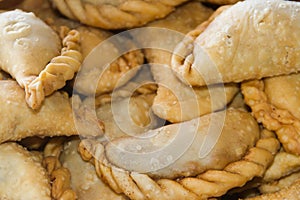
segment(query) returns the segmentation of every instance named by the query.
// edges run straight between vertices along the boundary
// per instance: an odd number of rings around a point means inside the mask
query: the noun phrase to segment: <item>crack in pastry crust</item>
[[[164,17],[175,9],[173,8],[189,0],[159,0],[161,1],[153,0],[146,1],[140,0],[129,0],[118,2],[114,5],[113,3],[108,3],[101,1],[71,0],[52,0],[55,7],[64,15],[71,19],[77,20],[84,24],[102,28],[107,29],[115,29],[130,28],[140,26],[156,19]]]

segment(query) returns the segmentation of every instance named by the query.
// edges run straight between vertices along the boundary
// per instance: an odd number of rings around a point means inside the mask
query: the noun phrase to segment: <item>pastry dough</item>
[[[0,50],[0,65],[3,70],[9,73],[12,77],[16,79],[20,86],[24,88],[34,79],[35,79],[53,57],[57,56],[61,47],[60,40],[57,34],[41,20],[32,13],[27,13],[20,10],[14,10],[1,13],[0,16],[0,46],[2,50]]]
[[[0,145],[0,185],[0,199],[10,199],[8,200],[28,199],[51,200],[50,191],[50,181],[45,170],[39,162],[35,161],[33,157],[30,152],[29,152],[21,146],[15,143],[5,143]]]
[[[101,94],[110,92],[116,88],[121,86],[128,82],[136,74],[139,69],[138,66],[143,64],[144,59],[143,55],[140,50],[131,51],[125,54],[120,57],[118,48],[110,41],[106,39],[111,36],[111,33],[94,28],[86,27],[81,26],[77,28],[81,36],[81,44],[83,57],[85,58],[85,63],[82,68],[77,77],[75,83],[75,90],[85,95],[91,95],[95,94],[97,96]],[[89,54],[96,46],[102,42],[102,47],[106,49],[108,58],[115,58],[112,56],[116,56],[117,60],[111,60],[107,67],[103,66],[99,66],[104,63],[99,58],[99,50],[91,54]],[[134,47],[132,42],[131,44],[127,38],[127,44],[122,44]],[[101,56],[105,57],[104,52],[101,52],[100,57],[101,59]]]
[[[70,101],[66,93],[55,92],[54,94],[45,99],[44,103],[39,110],[34,111],[28,107],[24,99],[25,93],[15,81],[11,80],[2,80],[0,83],[0,92],[1,90],[0,101],[1,109],[0,116],[1,120],[0,127],[0,143],[10,140],[16,141],[31,136],[39,136],[43,137],[47,136],[64,135],[76,135],[77,133],[74,123]]]
[[[76,192],[78,199],[83,200],[97,200],[101,199],[106,200],[125,200],[125,196],[117,194],[108,187],[97,175],[95,171],[94,167],[91,163],[83,161],[77,151],[78,145],[80,141],[79,139],[75,139],[65,143],[62,153],[60,157],[60,160],[63,166],[69,170],[71,174],[71,185],[72,189]]]
[[[106,29],[119,29],[130,28],[140,26],[156,19],[165,17],[168,14],[174,10],[174,7],[189,0],[162,0],[158,1],[154,0],[150,0],[146,1],[142,0],[116,0],[112,1],[102,0],[52,0],[55,7],[64,15],[71,19],[77,20],[84,24],[98,27]]]
[[[144,33],[135,39],[145,47],[153,47],[144,49],[146,59],[151,65],[151,70],[155,80],[159,86],[152,108],[156,115],[173,123],[191,120],[192,119],[211,112],[212,111],[223,109],[229,101],[230,102],[239,89],[236,84],[220,85],[216,85],[209,88],[203,87],[197,87],[191,88],[180,81],[173,73],[170,67],[171,62],[171,52],[179,39],[184,37],[178,32],[186,33],[208,18],[213,12],[212,10],[197,2],[190,2],[180,7],[166,18],[152,22],[146,27],[155,27],[155,29],[149,28],[145,30],[148,39],[145,39]],[[165,41],[172,41],[171,45],[169,42],[165,43]],[[165,28],[163,29],[156,29],[157,28]]]
[[[29,106],[34,109],[38,109],[41,105],[45,97],[51,95],[55,91],[65,86],[67,80],[73,79],[74,75],[79,69],[81,65],[82,61],[82,55],[80,51],[80,44],[79,46],[80,37],[79,33],[75,30],[71,30],[63,39],[63,48],[61,51],[61,55],[51,59],[50,63],[46,65],[45,69],[41,71],[38,77],[36,78],[29,84],[25,86],[26,96],[26,100]]]
[[[195,177],[182,177],[176,180],[161,178],[152,179],[148,175],[127,171],[110,164],[105,156],[106,152],[103,146],[93,140],[85,140],[80,143],[79,150],[84,160],[91,160],[94,164],[99,177],[100,177],[105,181],[118,193],[123,193],[133,200],[156,199],[206,199],[210,197],[217,197],[223,195],[230,189],[235,187],[239,187],[243,185],[254,177],[263,175],[266,169],[272,162],[275,154],[279,147],[279,143],[274,137],[262,134],[261,138],[256,143],[255,147],[250,148],[247,154],[242,158],[225,166],[223,169],[219,170],[212,169],[200,174]],[[95,159],[92,158],[94,154]]]
[[[209,23],[207,24],[207,28],[201,27],[197,30],[192,31],[178,47],[172,58],[172,67],[179,77],[194,86],[199,86],[222,82],[240,82],[244,80],[255,79],[296,72],[300,69],[300,43],[298,35],[300,34],[300,3],[291,1],[275,0],[267,2],[258,0],[248,0],[238,3],[225,10]]]
[[[242,84],[242,91],[244,95],[246,104],[250,106],[251,110],[257,121],[262,123],[267,129],[275,131],[280,141],[287,152],[293,153],[299,155],[300,153],[300,120],[299,99],[300,95],[299,84],[299,74],[291,74],[282,76],[267,78],[263,80],[250,81]]]

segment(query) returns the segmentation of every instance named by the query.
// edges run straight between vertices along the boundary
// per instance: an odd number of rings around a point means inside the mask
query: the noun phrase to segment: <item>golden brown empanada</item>
[[[77,151],[78,145],[80,141],[79,139],[75,139],[67,142],[65,144],[61,155],[60,160],[63,166],[69,170],[71,174],[71,182],[70,182],[72,189],[76,192],[78,199],[83,200],[97,200],[101,199],[106,200],[125,200],[125,196],[117,194],[108,187],[97,175],[95,171],[94,167],[91,163],[83,161],[80,156],[80,155]]]
[[[52,0],[53,6],[58,9],[61,13],[71,19],[73,19],[81,22],[81,23],[106,29],[117,29],[130,28],[140,26],[156,19],[165,17],[168,14],[174,10],[174,7],[188,0],[162,0],[158,1],[154,0],[150,0],[146,1],[142,0],[78,0]]]
[[[300,81],[299,83],[300,74],[292,74],[290,75],[286,75],[268,78],[261,80],[248,81],[242,84],[242,92],[245,98],[245,102],[249,105],[255,118],[268,129],[276,132],[277,135],[284,148],[288,152],[300,155],[300,111],[299,107],[300,89]]]
[[[19,199],[32,199],[47,200],[51,200],[50,191],[50,181],[45,170],[40,163],[34,160],[33,155],[21,146],[15,143],[5,143],[0,145],[0,185],[0,199],[8,199],[12,200]]]
[[[238,82],[251,79],[256,79],[295,72],[300,69],[300,50],[299,46],[300,22],[300,3],[291,1],[275,0],[271,1],[249,0],[238,3],[226,9],[208,24],[206,28],[202,27],[189,33],[183,42],[178,47],[172,58],[172,67],[179,77],[183,80],[194,86],[199,86],[222,82]]]
[[[177,150],[181,148],[183,143],[187,141],[191,134],[195,129],[197,119],[187,122],[166,126],[149,133],[152,138],[145,137],[140,139],[127,137],[117,139],[110,143],[104,146],[94,140],[83,140],[79,147],[79,151],[85,160],[89,160],[94,163],[98,175],[113,188],[115,192],[125,194],[132,199],[206,199],[209,197],[215,197],[223,195],[231,188],[241,186],[256,176],[262,176],[267,168],[271,163],[279,147],[279,143],[273,136],[265,135],[263,131],[260,137],[258,125],[248,112],[229,109],[226,113],[226,117],[221,137],[216,145],[208,155],[200,162],[195,160],[200,159],[198,150],[201,148],[201,138],[207,134],[208,122],[214,114],[204,116],[199,119],[201,122],[195,139],[189,149],[180,156],[180,158],[172,157],[175,151],[155,152],[172,142],[177,131],[182,126],[180,131],[184,133],[178,144],[174,146]],[[224,112],[215,113],[219,118]],[[130,154],[127,151],[131,152],[133,157],[126,157]],[[211,166],[207,169],[204,165]],[[150,150],[154,154],[148,154]],[[215,128],[217,124],[212,124]],[[149,169],[155,170],[149,172]],[[177,179],[171,178],[181,177]]]
[[[238,89],[237,85],[233,84],[223,85],[216,85],[209,88],[203,87],[195,87],[193,88],[182,83],[173,73],[170,67],[171,61],[171,52],[176,45],[176,41],[177,41],[184,36],[180,33],[185,33],[192,29],[207,19],[214,11],[198,2],[191,2],[179,7],[175,12],[164,19],[158,20],[150,23],[145,31],[149,35],[145,39],[143,33],[135,39],[145,47],[153,47],[153,49],[144,49],[145,56],[151,66],[151,70],[155,80],[159,86],[152,108],[156,115],[173,123],[190,120],[204,114],[224,108],[228,102],[232,100],[233,96],[237,93]],[[158,31],[157,30],[150,27],[161,28],[165,28]],[[190,15],[194,16],[191,19]],[[218,101],[211,100],[213,99]]]

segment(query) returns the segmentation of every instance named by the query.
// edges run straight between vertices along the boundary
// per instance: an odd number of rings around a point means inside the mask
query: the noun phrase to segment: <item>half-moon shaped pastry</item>
[[[119,29],[130,28],[140,26],[145,24],[150,21],[164,17],[168,14],[174,10],[174,7],[188,0],[159,0],[161,1],[151,0],[146,1],[142,0],[52,0],[54,7],[58,9],[61,13],[71,19],[73,19],[81,22],[81,23],[106,29]]]
[[[12,77],[16,79],[20,86],[24,88],[40,73],[51,59],[59,54],[61,47],[61,41],[56,33],[46,24],[32,13],[27,13],[20,10],[14,10],[0,13],[0,48],[1,46],[0,55],[0,65],[3,70],[9,73]]]
[[[177,74],[179,78],[194,86],[199,86],[212,84],[222,82],[240,82],[244,80],[254,79],[292,73],[300,70],[300,41],[299,37],[300,33],[300,2],[277,0],[269,1],[251,0],[247,0],[233,5],[227,9],[219,10],[220,14],[207,22],[195,30],[190,32],[184,40],[179,45],[172,58],[172,68]]]
[[[127,137],[117,139],[104,146],[94,140],[83,140],[79,147],[79,150],[83,158],[94,163],[98,175],[118,193],[123,193],[132,199],[136,200],[153,199],[206,199],[210,197],[217,197],[226,193],[229,189],[242,186],[248,181],[257,176],[263,176],[266,169],[272,162],[275,154],[279,148],[279,142],[275,139],[273,135],[264,134],[264,132],[259,133],[258,125],[249,113],[231,109],[227,111],[224,126],[222,133],[217,143],[209,154],[201,160],[199,153],[203,140],[208,127],[209,120],[214,114],[201,117],[201,122],[198,130],[195,128],[197,124],[195,120],[166,126],[155,130],[150,134],[150,138],[145,137],[140,139]],[[155,152],[161,148],[168,145],[173,142],[177,131],[185,133],[174,148],[179,150],[194,130],[198,131],[189,149],[181,155],[178,159],[171,154],[175,151]],[[153,158],[149,157],[148,150],[154,151]],[[131,152],[133,157],[129,159],[127,151]],[[144,172],[152,167],[154,171],[149,172]],[[219,116],[224,112],[220,112],[215,114]]]
[[[45,170],[38,161],[35,160],[33,155],[21,146],[15,143],[5,143],[0,145],[0,185],[0,199],[7,199],[11,200],[28,199],[51,200],[50,191],[50,181]]]

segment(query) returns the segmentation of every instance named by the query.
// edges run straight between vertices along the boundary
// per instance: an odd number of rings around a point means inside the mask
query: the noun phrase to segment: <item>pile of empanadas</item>
[[[97,200],[145,200],[259,199],[300,199],[300,75],[300,3],[295,1],[273,0],[160,0],[21,0],[17,1],[0,1],[0,120],[0,199],[7,200]]]

